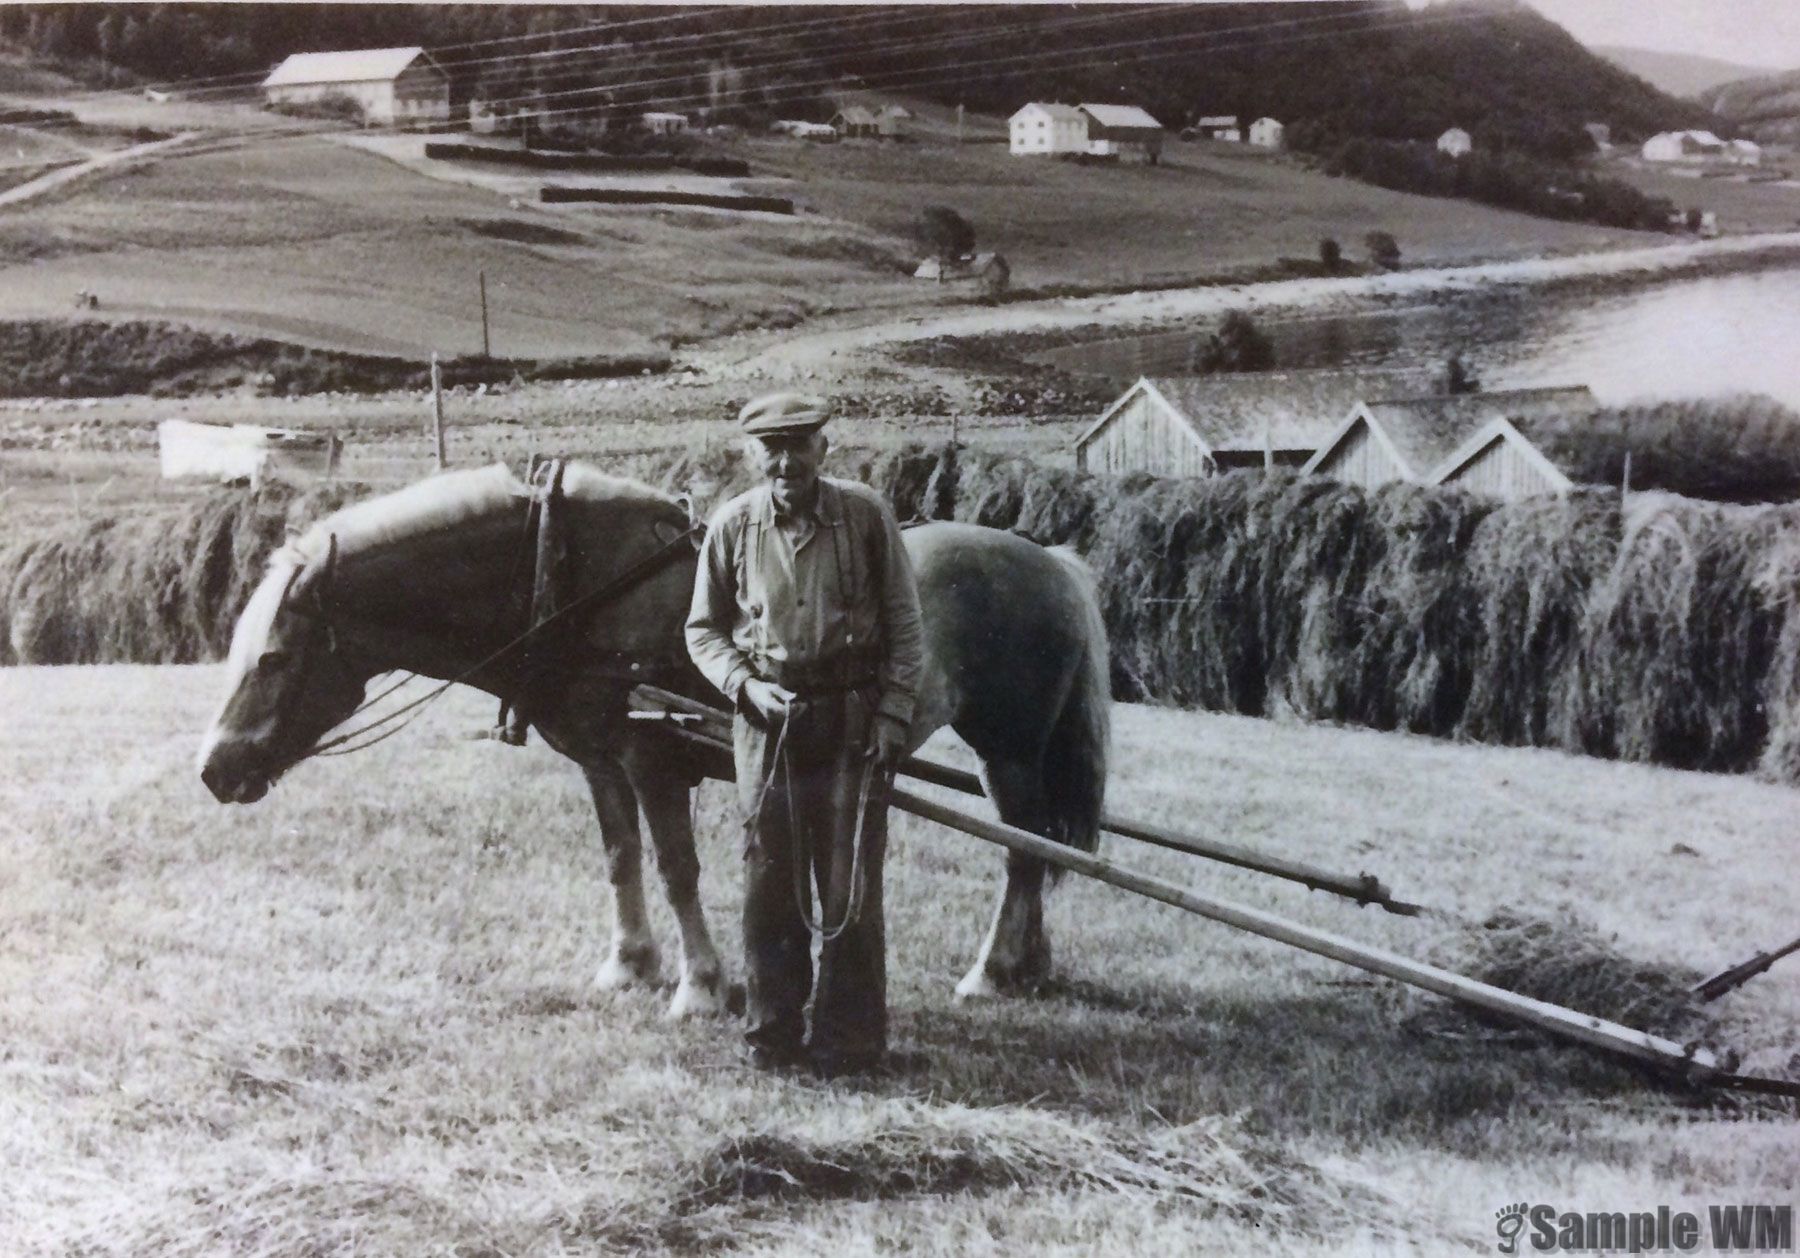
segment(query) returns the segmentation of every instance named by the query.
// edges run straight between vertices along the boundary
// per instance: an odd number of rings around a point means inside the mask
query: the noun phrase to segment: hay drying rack
[[[1515,993],[1414,959],[1279,917],[1265,911],[1201,893],[1100,856],[1071,848],[1013,826],[988,820],[896,787],[889,798],[892,806],[948,828],[1185,911],[1430,992],[1577,1043],[1604,1050],[1693,1084],[1800,1098],[1800,1082],[1737,1073],[1733,1055],[1723,1056],[1698,1043],[1683,1044],[1588,1014]],[[1423,907],[1398,899],[1372,874],[1348,876],[1262,854],[1249,849],[1106,814],[1101,825],[1106,832],[1276,877],[1401,915],[1418,915]],[[730,716],[723,710],[655,687],[639,685],[630,692],[632,718],[664,722],[677,737],[716,753],[709,770],[729,780]],[[900,775],[972,795],[984,794],[974,774],[915,757],[901,765]]]

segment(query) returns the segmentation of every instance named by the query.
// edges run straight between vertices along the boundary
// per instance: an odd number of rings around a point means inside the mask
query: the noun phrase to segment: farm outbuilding
[[[883,139],[900,139],[906,135],[906,124],[912,121],[914,117],[913,113],[903,106],[896,104],[887,104],[875,112],[877,131]]]
[[[840,109],[830,120],[830,125],[843,138],[876,138],[879,133],[879,119],[874,111],[862,105],[849,105]]]
[[[1229,142],[1242,142],[1243,136],[1238,117],[1234,115],[1216,115],[1197,118],[1192,130],[1199,138]]]
[[[1443,132],[1436,140],[1436,149],[1452,157],[1460,157],[1472,152],[1473,143],[1470,133],[1462,128],[1452,127]]]
[[[690,129],[690,120],[686,114],[660,111],[650,111],[641,115],[640,122],[643,128],[654,135],[668,135],[684,133]]]
[[[395,125],[447,122],[450,116],[450,81],[448,75],[421,47],[397,48],[290,54],[262,83],[270,107],[319,105],[338,98],[353,101],[360,109],[366,124]]]
[[[1165,131],[1154,117],[1144,110],[1134,106],[1083,103],[1078,109],[1086,117],[1087,153],[1094,156],[1131,157],[1154,164],[1160,159]]]
[[[1708,130],[1685,130],[1660,133],[1645,141],[1640,149],[1643,160],[1665,162],[1704,161],[1725,155],[1725,142]]]
[[[1115,475],[1137,472],[1160,476],[1207,476],[1239,468],[1302,466],[1353,404],[1362,398],[1409,394],[1425,386],[1426,377],[1414,371],[1376,370],[1357,372],[1325,369],[1282,372],[1224,373],[1207,376],[1139,378],[1076,440],[1076,465],[1090,472]]]
[[[1523,434],[1532,419],[1594,409],[1596,400],[1586,387],[1557,387],[1451,395],[1438,395],[1358,403],[1301,470],[1369,488],[1395,481],[1423,484],[1450,483],[1508,498],[1566,490],[1569,481]]]
[[[1285,125],[1273,118],[1265,116],[1258,119],[1251,124],[1248,130],[1248,140],[1251,145],[1271,149],[1281,149],[1284,145]]]
[[[1012,155],[1044,155],[1077,154],[1086,152],[1088,137],[1088,118],[1079,107],[1052,103],[1032,102],[1024,106],[1009,118],[1009,150]]]

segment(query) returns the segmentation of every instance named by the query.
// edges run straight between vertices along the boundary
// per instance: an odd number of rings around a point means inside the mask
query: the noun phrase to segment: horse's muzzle
[[[233,744],[227,741],[210,742],[203,752],[200,767],[200,780],[220,803],[250,804],[260,800],[269,790],[273,781],[272,776],[243,763],[244,757],[235,753]]]

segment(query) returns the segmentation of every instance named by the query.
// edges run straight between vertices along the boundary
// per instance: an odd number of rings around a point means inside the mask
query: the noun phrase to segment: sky
[[[1800,0],[1527,0],[1535,9],[1560,25],[1586,45],[1612,45],[1700,55],[1747,65],[1800,70]]]

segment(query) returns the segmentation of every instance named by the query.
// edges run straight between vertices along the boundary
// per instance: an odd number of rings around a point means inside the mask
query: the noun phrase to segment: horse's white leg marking
[[[955,989],[959,1000],[989,998],[1006,990],[1030,988],[1048,976],[1051,950],[1043,926],[1042,891],[1046,869],[1040,861],[1009,854],[1006,862],[1007,874],[989,930],[974,964]],[[984,764],[984,782],[1001,815],[1010,824],[1041,834],[1045,824],[1040,772],[1036,766],[995,760]]]
[[[613,890],[614,908],[613,940],[610,952],[595,976],[596,987],[613,988],[654,980],[658,971],[657,949],[648,924],[642,885],[642,856],[636,798],[623,768],[614,760],[604,759],[582,766],[592,792],[601,830],[609,881]]]
[[[725,1007],[720,961],[708,931],[698,892],[698,867],[685,783],[645,763],[652,755],[634,759],[630,770],[655,844],[658,868],[679,928],[681,948],[681,977],[667,1016],[674,1018],[717,1013]]]

